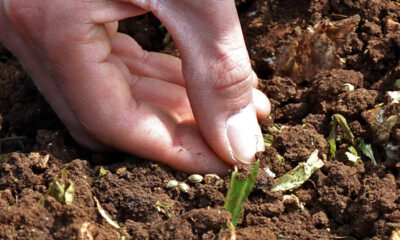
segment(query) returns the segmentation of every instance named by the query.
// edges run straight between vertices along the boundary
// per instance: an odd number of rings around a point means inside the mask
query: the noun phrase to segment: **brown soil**
[[[374,108],[380,102],[387,102],[386,91],[400,90],[395,81],[400,78],[400,1],[332,0],[236,0],[253,66],[260,78],[260,87],[272,100],[272,117],[262,122],[263,131],[274,135],[273,145],[260,154],[261,168],[268,168],[279,177],[306,159],[317,148],[321,158],[328,153],[327,137],[331,127],[331,115],[336,112],[345,116],[356,138],[361,137],[372,146],[378,165],[374,167],[366,156],[355,164],[351,164],[344,154],[348,146],[341,131],[336,159],[324,159],[325,165],[298,189],[286,194],[295,194],[304,205],[303,210],[297,208],[295,204],[283,201],[283,193],[269,191],[275,179],[260,169],[256,185],[247,202],[236,233],[226,230],[220,234],[220,230],[232,217],[223,207],[230,177],[207,176],[202,183],[189,183],[186,174],[172,170],[164,165],[139,159],[120,153],[104,154],[91,152],[77,145],[41,96],[16,59],[0,45],[0,226],[0,239],[97,239],[158,239],[207,239],[230,238],[233,233],[239,239],[389,239],[393,231],[400,226],[400,165],[395,158],[385,154],[383,143],[374,132],[376,124],[371,116],[375,111],[386,109],[384,120],[390,115],[399,116],[399,106]],[[133,35],[145,49],[179,55],[173,42],[163,42],[166,32],[152,15],[122,21],[120,30]],[[75,197],[71,205],[63,204],[46,194],[50,184],[62,168],[67,170],[75,188]],[[101,205],[124,230],[119,230],[108,224],[98,211],[93,196],[98,198]],[[382,134],[395,145],[400,143],[399,121]],[[187,193],[177,188],[167,189],[166,183],[174,178],[191,186]],[[355,89],[347,92],[343,87],[346,82],[352,84]],[[107,169],[107,175],[99,177],[100,165]],[[281,130],[271,131],[273,124],[280,126]],[[394,150],[394,155],[400,156],[399,150]],[[308,26],[313,26],[314,31],[306,30]]]

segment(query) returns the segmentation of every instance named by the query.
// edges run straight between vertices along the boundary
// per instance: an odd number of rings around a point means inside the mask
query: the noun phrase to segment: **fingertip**
[[[271,109],[271,107],[270,102],[268,98],[264,93],[257,89],[253,89],[253,103],[255,107],[257,115],[257,118],[260,120],[264,119],[269,116]]]

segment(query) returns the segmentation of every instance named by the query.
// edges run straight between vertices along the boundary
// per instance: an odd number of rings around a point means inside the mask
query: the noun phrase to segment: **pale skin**
[[[231,165],[253,162],[255,152],[263,150],[262,135],[256,119],[266,118],[271,110],[268,98],[256,88],[258,80],[251,67],[233,0],[20,0],[1,0],[0,11],[0,41],[17,57],[76,141],[86,147],[95,150],[116,149],[148,159],[165,163],[178,170],[194,173],[225,173]],[[177,45],[182,59],[163,54],[144,51],[131,37],[117,32],[118,21],[133,16],[137,16],[151,11],[167,28]]]

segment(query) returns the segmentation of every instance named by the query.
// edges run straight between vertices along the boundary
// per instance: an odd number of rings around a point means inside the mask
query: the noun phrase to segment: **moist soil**
[[[204,182],[193,184],[187,180],[187,174],[175,171],[164,165],[120,153],[98,153],[89,151],[77,145],[38,91],[17,60],[0,45],[0,142],[1,146],[0,165],[0,239],[230,239],[235,234],[238,239],[388,239],[400,225],[400,187],[398,149],[388,154],[383,147],[388,140],[395,146],[400,143],[399,121],[384,131],[383,141],[376,133],[373,116],[374,110],[382,108],[379,103],[387,104],[387,91],[399,90],[400,68],[400,2],[384,0],[377,1],[355,0],[241,0],[236,2],[253,67],[260,78],[259,88],[270,97],[272,106],[271,117],[261,122],[263,131],[274,136],[273,145],[260,154],[260,169],[255,187],[246,203],[236,231],[227,230],[220,232],[232,217],[223,207],[230,176],[207,175]],[[121,22],[119,30],[130,34],[147,50],[164,52],[179,56],[174,43],[165,38],[166,32],[155,17],[150,14]],[[349,146],[340,127],[335,160],[327,156],[330,148],[326,140],[332,126],[331,116],[335,113],[343,114],[355,137],[364,139],[366,143],[371,144],[377,163],[375,167],[365,155],[355,163],[349,162],[345,153]],[[279,177],[307,159],[316,148],[325,165],[299,188],[287,193],[269,191],[275,179],[263,169],[267,168]],[[72,204],[64,204],[47,194],[49,186],[60,173],[61,169],[68,170],[67,185],[73,183],[75,192]],[[100,214],[94,198],[98,199],[101,206],[122,229],[113,228]],[[173,179],[187,183],[190,187],[188,192],[175,188],[167,189],[166,184]],[[283,201],[283,194],[294,194],[305,208],[300,209],[295,202]],[[385,109],[399,118],[399,107],[392,106]],[[351,84],[355,90],[344,89],[344,84]],[[108,171],[102,175],[101,167]]]

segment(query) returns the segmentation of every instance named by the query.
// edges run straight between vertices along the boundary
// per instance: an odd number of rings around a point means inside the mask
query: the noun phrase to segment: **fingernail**
[[[264,151],[264,144],[262,135],[260,127],[259,127],[254,108],[250,105],[240,111],[229,118],[227,122],[227,135],[230,143],[231,149],[231,155],[234,160],[239,161],[243,163],[250,164],[254,162],[255,158],[255,153],[260,151]]]

